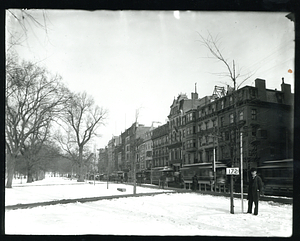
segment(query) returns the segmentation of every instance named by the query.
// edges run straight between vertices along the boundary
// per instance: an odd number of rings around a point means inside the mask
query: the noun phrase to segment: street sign
[[[239,168],[226,168],[226,175],[239,175]]]

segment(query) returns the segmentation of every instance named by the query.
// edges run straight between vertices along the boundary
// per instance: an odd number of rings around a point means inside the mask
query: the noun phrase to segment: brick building
[[[239,166],[241,153],[240,143],[242,139],[243,165],[246,170],[253,166],[258,166],[262,161],[269,160],[291,158],[293,151],[293,95],[291,92],[291,86],[282,82],[280,91],[274,90],[266,89],[265,84],[265,80],[259,79],[255,79],[255,87],[246,86],[236,91],[222,91],[221,95],[214,94],[200,99],[193,99],[195,96],[192,92],[192,100],[180,95],[177,100],[173,102],[169,116],[170,122],[170,143],[169,147],[171,154],[170,164],[189,164],[201,162],[213,162],[214,157],[218,161],[222,161],[230,166],[232,161],[235,166]],[[184,101],[195,104],[184,108]]]

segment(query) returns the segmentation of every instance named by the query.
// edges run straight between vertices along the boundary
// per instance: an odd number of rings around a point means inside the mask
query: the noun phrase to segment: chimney
[[[261,101],[265,101],[267,100],[266,95],[266,87],[265,80],[261,79],[255,79],[255,86],[258,90],[258,97]]]
[[[192,100],[197,99],[198,99],[198,95],[196,86],[197,84],[196,82],[195,84],[195,93],[192,92],[191,94],[191,98]]]
[[[198,99],[198,93],[193,93],[192,91],[191,96],[191,98],[194,100]]]
[[[294,104],[292,102],[291,86],[290,84],[285,84],[284,82],[284,78],[282,78],[281,91],[283,92],[284,96],[284,103],[290,105]]]

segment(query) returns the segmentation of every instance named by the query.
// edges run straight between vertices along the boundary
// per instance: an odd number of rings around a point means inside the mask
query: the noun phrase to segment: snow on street
[[[230,214],[230,201],[228,197],[215,196],[193,193],[165,193],[152,196],[132,197],[83,203],[62,204],[32,208],[28,209],[6,210],[5,215],[5,233],[10,234],[63,235],[86,234],[115,235],[174,235],[231,236],[288,237],[292,235],[292,205],[260,201],[258,216],[246,214],[247,201],[244,201],[244,213],[241,212],[241,199],[234,199],[235,214]],[[87,183],[79,185],[61,185],[49,186],[38,186],[33,184],[22,187],[14,187],[6,191],[6,205],[31,202],[36,198],[40,200],[48,200],[51,196],[59,199],[61,194],[65,198],[75,198],[67,196],[75,191],[81,197],[88,195],[88,191],[94,187],[99,189],[98,195],[115,195],[119,195],[123,192],[116,191],[117,186],[126,186],[131,194],[130,186],[122,184],[110,184],[108,191],[105,185],[101,184],[92,185]],[[137,192],[152,192],[163,190],[138,187]],[[66,192],[69,187],[72,192]]]

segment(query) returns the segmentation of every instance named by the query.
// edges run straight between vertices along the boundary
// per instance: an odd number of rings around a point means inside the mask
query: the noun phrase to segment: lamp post
[[[95,184],[95,165],[96,153],[95,155],[93,168],[94,170],[94,186]]]
[[[213,167],[214,183],[214,190],[216,193],[216,157],[215,142],[215,135],[213,135]]]
[[[152,159],[150,162],[150,176],[151,186],[152,184]]]

